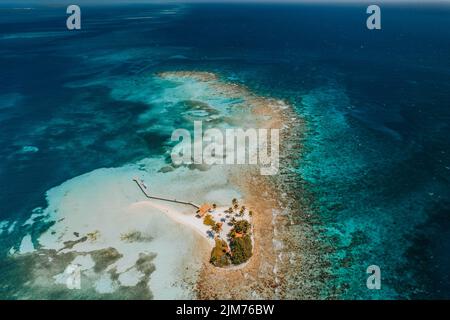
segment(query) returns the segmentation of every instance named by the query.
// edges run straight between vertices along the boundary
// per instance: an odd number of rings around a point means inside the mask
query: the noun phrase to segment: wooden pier
[[[149,191],[144,183],[141,179],[137,178],[133,178],[133,179],[147,198],[165,201],[181,204],[192,206],[197,209],[201,208],[200,207],[200,206],[194,203],[190,202],[182,201],[174,199],[170,199],[161,197],[153,196],[149,194]]]

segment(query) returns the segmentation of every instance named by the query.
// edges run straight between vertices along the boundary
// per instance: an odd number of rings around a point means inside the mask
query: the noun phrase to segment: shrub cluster
[[[203,221],[204,224],[209,226],[214,227],[216,224],[215,220],[213,218],[209,213],[208,215],[206,215]]]
[[[228,250],[228,246],[225,240],[220,239],[216,239],[215,242],[215,246],[212,250],[211,252],[210,263],[217,267],[224,267],[229,265],[230,263],[230,258],[228,254],[226,253],[230,250]]]
[[[230,248],[232,253],[231,258],[231,262],[236,265],[246,262],[252,255],[252,241],[250,236],[248,235],[244,235],[243,237],[235,238],[232,239],[230,243]]]

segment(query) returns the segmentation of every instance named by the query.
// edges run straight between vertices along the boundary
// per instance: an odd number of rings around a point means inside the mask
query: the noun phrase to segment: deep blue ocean
[[[354,299],[417,298],[450,298],[450,72],[450,6],[382,5],[382,30],[371,31],[366,28],[366,6],[360,5],[186,4],[158,5],[82,6],[82,30],[67,31],[65,6],[33,6],[26,10],[0,4],[0,222],[0,288],[7,280],[1,271],[9,267],[6,255],[10,248],[18,245],[24,234],[40,232],[22,225],[36,207],[46,207],[45,191],[69,179],[98,168],[118,166],[161,152],[170,135],[170,130],[148,130],[149,125],[164,124],[166,119],[142,119],[138,115],[157,106],[149,104],[139,95],[154,88],[144,87],[147,75],[166,70],[198,70],[215,72],[229,80],[244,84],[257,93],[287,100],[305,120],[307,128],[301,162],[295,170],[313,195],[313,213],[317,218],[321,242],[332,249],[323,253],[333,277],[323,285],[323,296]],[[366,267],[374,264],[381,267],[382,290],[366,289]],[[120,83],[126,89],[107,84]]]

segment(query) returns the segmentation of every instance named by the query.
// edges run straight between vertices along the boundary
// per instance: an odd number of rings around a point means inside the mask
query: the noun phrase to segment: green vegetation
[[[250,232],[251,228],[251,224],[246,220],[239,220],[234,223],[234,228],[235,232],[247,234]]]
[[[246,262],[252,255],[252,241],[250,236],[248,235],[244,235],[243,237],[235,238],[232,239],[230,243],[231,253],[232,253],[231,258],[231,262],[235,265],[237,265]]]
[[[204,224],[209,226],[214,227],[216,224],[215,220],[214,220],[210,214],[206,215],[203,221]]]
[[[224,267],[229,265],[230,263],[230,258],[228,254],[227,254],[229,250],[228,246],[225,240],[215,238],[215,247],[212,249],[211,254],[210,263],[217,267]]]
[[[227,213],[225,222],[232,227],[228,235],[228,240],[224,240],[217,236],[222,229],[222,222],[216,222],[211,214],[206,215],[203,221],[205,225],[211,226],[211,230],[216,232],[215,245],[211,252],[210,263],[217,267],[226,267],[232,264],[237,265],[244,263],[252,257],[253,253],[253,247],[251,235],[252,226],[250,222],[242,217],[244,217],[247,209],[245,206],[240,206],[237,199],[233,199],[231,207],[223,212]],[[253,215],[253,212],[249,211],[249,215]]]
[[[231,259],[232,263],[236,265],[246,262],[252,255],[252,241],[250,236],[251,226],[250,222],[246,220],[235,220],[233,223],[233,229],[231,230],[229,235],[231,239],[230,242],[231,255]]]

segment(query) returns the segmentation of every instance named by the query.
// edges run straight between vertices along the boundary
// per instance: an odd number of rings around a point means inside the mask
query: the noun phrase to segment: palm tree
[[[222,229],[222,227],[220,223],[216,223],[212,228],[212,230],[216,232],[216,233],[220,233],[220,232]]]
[[[218,208],[217,207],[217,206],[214,202],[212,205],[213,210],[214,209]]]
[[[233,198],[232,201],[232,205],[235,206],[239,203],[238,202],[236,198]]]

